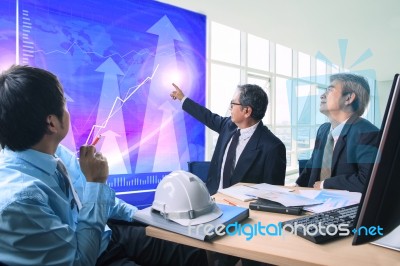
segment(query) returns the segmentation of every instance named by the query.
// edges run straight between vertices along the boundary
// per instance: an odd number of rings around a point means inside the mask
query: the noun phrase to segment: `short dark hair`
[[[47,120],[48,115],[55,115],[62,120],[65,101],[62,86],[55,75],[43,69],[27,66],[14,65],[0,75],[0,144],[3,148],[6,146],[12,150],[17,151],[26,150],[39,142],[47,131]]]
[[[356,97],[352,104],[352,108],[355,113],[359,116],[363,114],[369,102],[370,96],[370,88],[367,80],[362,76],[350,73],[338,73],[330,76],[330,81],[332,82],[336,80],[341,81],[343,89],[343,94],[354,93]]]
[[[268,103],[268,97],[266,93],[260,86],[252,84],[247,84],[243,85],[239,85],[238,88],[240,92],[239,100],[242,107],[249,106],[252,108],[252,112],[251,117],[257,121],[260,121],[265,115],[267,109]]]

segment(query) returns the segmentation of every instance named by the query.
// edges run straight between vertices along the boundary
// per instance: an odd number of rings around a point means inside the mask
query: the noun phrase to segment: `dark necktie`
[[[60,182],[60,185],[68,199],[69,197],[69,192],[72,191],[73,197],[71,201],[71,210],[76,204],[78,211],[79,211],[82,206],[78,196],[74,189],[73,188],[70,180],[68,176],[68,173],[64,165],[61,160],[57,160],[57,170],[60,174],[62,177],[62,182]]]
[[[236,155],[236,148],[238,144],[240,134],[240,130],[237,130],[233,136],[232,139],[231,143],[228,150],[225,162],[223,174],[223,188],[229,187],[230,185],[230,180],[233,173],[235,167]]]
[[[320,181],[323,181],[331,176],[331,172],[332,158],[333,152],[334,140],[331,132],[329,132],[326,145],[325,146],[324,150],[322,163],[320,177]]]
[[[67,175],[67,171],[65,167],[61,161],[59,160],[58,159],[57,166],[57,171],[59,172],[60,176],[60,186],[67,198],[69,197],[70,185]]]

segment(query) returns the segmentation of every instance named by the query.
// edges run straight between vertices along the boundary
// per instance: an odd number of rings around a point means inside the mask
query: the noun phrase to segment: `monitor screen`
[[[356,231],[353,241],[353,245],[361,244],[375,240],[390,233],[394,229],[400,225],[400,198],[399,194],[400,184],[400,121],[400,75],[396,74],[393,81],[380,132],[380,142],[376,159],[371,175],[370,180],[365,192],[362,197],[357,220]]]

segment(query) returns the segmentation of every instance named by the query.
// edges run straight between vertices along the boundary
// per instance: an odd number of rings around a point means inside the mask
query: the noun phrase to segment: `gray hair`
[[[334,74],[329,77],[331,82],[337,80],[342,82],[343,90],[343,95],[351,93],[354,93],[356,97],[352,104],[352,108],[355,113],[360,116],[363,114],[369,102],[370,96],[370,88],[367,80],[362,76],[350,73],[337,73],[339,74]]]

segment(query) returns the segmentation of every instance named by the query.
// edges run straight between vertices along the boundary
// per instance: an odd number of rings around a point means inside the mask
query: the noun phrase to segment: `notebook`
[[[150,207],[140,210],[135,213],[135,220],[156,227],[160,228],[183,235],[204,241],[209,241],[221,234],[224,233],[221,226],[222,225],[226,226],[230,224],[239,223],[243,221],[249,217],[249,209],[241,207],[221,204],[217,204],[223,213],[220,217],[214,220],[204,224],[200,224],[195,226],[184,226],[174,222],[165,219],[158,213],[152,211]]]
[[[281,213],[295,215],[301,215],[304,208],[300,207],[287,207],[277,202],[272,201],[265,199],[260,198],[255,201],[250,203],[249,206],[250,209],[254,210],[270,212]]]

